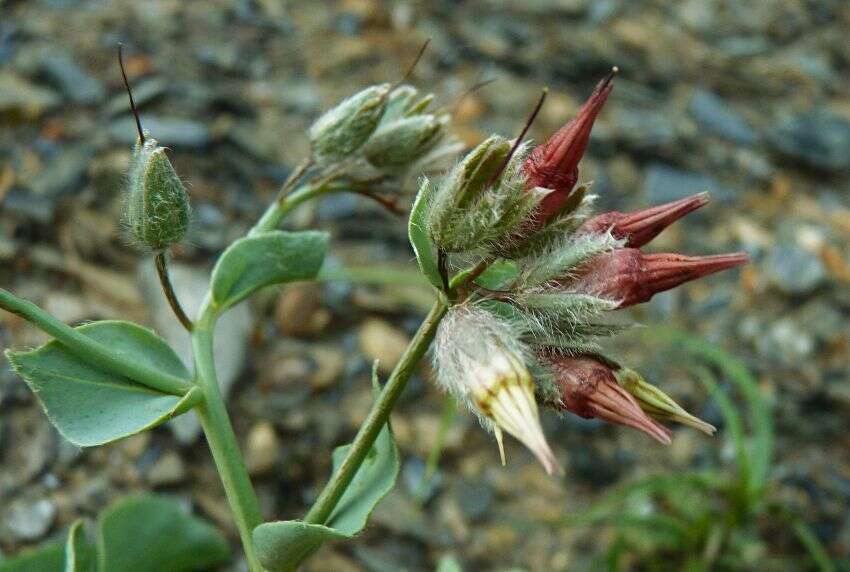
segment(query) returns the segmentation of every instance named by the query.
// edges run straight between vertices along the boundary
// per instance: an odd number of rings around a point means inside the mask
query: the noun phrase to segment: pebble
[[[755,144],[758,140],[758,135],[726,102],[715,94],[705,90],[698,89],[694,93],[688,105],[688,110],[700,126],[710,132],[733,142],[748,145]]]
[[[322,306],[322,289],[314,284],[296,284],[286,287],[279,296],[275,308],[275,316],[278,327],[282,334],[296,337],[314,335],[322,331],[328,324],[332,317],[330,311]]]
[[[36,118],[58,105],[60,99],[58,95],[49,89],[36,85],[10,72],[2,71],[0,75],[0,114],[5,115],[17,116],[22,119],[27,120]]]
[[[205,124],[193,120],[147,114],[143,114],[143,128],[150,133],[162,146],[187,149],[202,149],[212,142],[212,136],[210,130]],[[107,131],[111,138],[117,143],[129,146],[134,145],[137,137],[137,131],[133,116],[124,116],[113,121],[107,126]]]
[[[269,473],[276,467],[280,457],[281,442],[271,422],[264,421],[253,426],[248,434],[245,450],[245,463],[250,474],[254,476],[261,476]]]
[[[182,483],[186,478],[186,467],[180,455],[174,451],[167,451],[151,466],[147,473],[147,481],[153,486],[172,486]]]
[[[36,194],[27,189],[19,187],[13,187],[5,196],[0,204],[4,212],[16,218],[41,224],[49,224],[53,219],[56,206],[56,202],[55,197],[50,197]]]
[[[95,104],[105,97],[105,89],[100,80],[83,70],[71,56],[60,50],[49,49],[45,51],[39,63],[40,71],[50,83],[54,85],[72,102],[82,104]]]
[[[735,192],[721,185],[711,176],[684,170],[657,163],[647,166],[643,188],[649,204],[656,204],[676,200],[694,194],[707,191],[711,193],[712,201],[727,202],[734,198]]]
[[[764,270],[768,280],[782,292],[791,295],[806,295],[811,293],[821,285],[826,280],[826,271],[819,257],[792,242],[782,242],[773,247],[768,253],[764,263]]]
[[[812,111],[782,117],[770,135],[770,141],[779,152],[796,160],[809,167],[830,172],[850,172],[850,118],[837,114],[825,109],[817,109]]]
[[[383,320],[373,318],[367,320],[361,325],[358,336],[360,348],[366,358],[370,363],[375,360],[379,360],[379,369],[384,373],[391,372],[408,346],[409,340],[405,333]]]
[[[57,515],[57,508],[49,499],[41,499],[37,500],[22,498],[11,502],[5,512],[4,525],[15,539],[23,541],[34,541],[43,537],[50,529]]]

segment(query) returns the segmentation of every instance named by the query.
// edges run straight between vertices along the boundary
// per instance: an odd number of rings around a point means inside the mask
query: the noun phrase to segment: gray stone
[[[771,283],[784,293],[791,295],[806,295],[813,291],[826,280],[826,271],[818,256],[791,242],[781,242],[770,250],[764,263],[765,273]]]
[[[51,84],[55,85],[67,98],[76,103],[85,104],[98,103],[105,95],[105,90],[100,80],[90,75],[85,71],[64,51],[52,49],[47,49],[43,54],[38,66],[39,70]]]
[[[87,146],[77,146],[67,148],[47,161],[45,168],[38,172],[26,185],[36,193],[43,196],[61,196],[62,194],[79,190],[79,186],[83,180],[93,154],[92,149]]]
[[[779,152],[813,168],[833,172],[850,171],[850,118],[820,109],[782,118],[770,134],[770,141]]]
[[[3,212],[26,221],[36,222],[42,224],[46,224],[52,221],[54,215],[56,203],[53,198],[37,194],[27,189],[19,187],[13,187],[6,195],[0,204]]]
[[[214,351],[219,384],[223,395],[227,397],[245,362],[245,351],[248,335],[254,325],[248,304],[242,304],[228,311],[219,321],[215,332]],[[146,260],[139,265],[138,274],[141,289],[149,309],[149,315],[155,329],[175,350],[190,371],[194,368],[191,338],[174,316],[162,293],[152,260]],[[208,286],[209,275],[204,271],[183,265],[171,263],[170,268],[171,279],[178,297],[185,311],[190,317],[194,317],[199,310]],[[193,411],[177,418],[169,424],[180,442],[186,444],[193,442],[200,432],[200,425]]]
[[[168,84],[164,77],[154,77],[146,78],[131,85],[134,101],[138,109],[162,95],[166,93],[168,89]],[[126,113],[129,109],[129,101],[126,92],[122,91],[111,98],[105,107],[108,115],[118,115]]]
[[[629,147],[637,151],[654,152],[666,149],[671,149],[675,144],[677,137],[673,119],[666,113],[646,109],[624,109],[616,117],[613,123],[617,138],[621,140]]]
[[[710,92],[702,90],[696,90],[689,103],[688,110],[700,126],[713,133],[730,141],[747,145],[752,145],[758,141],[758,135],[747,123],[718,96]]]
[[[60,98],[56,93],[46,88],[35,85],[9,72],[0,72],[0,113],[6,113],[19,115],[25,118],[35,118],[59,104]]]
[[[170,147],[181,147],[191,149],[203,148],[211,142],[211,134],[206,125],[192,120],[146,114],[142,114],[142,124],[144,129],[163,146]],[[115,142],[127,145],[133,145],[137,137],[137,130],[133,116],[124,116],[113,121],[108,128],[109,135]]]
[[[651,204],[661,203],[676,200],[687,196],[706,191],[710,193],[713,200],[723,202],[729,201],[734,198],[734,191],[722,185],[712,177],[698,173],[683,170],[657,163],[649,166],[646,171],[644,186],[647,201]]]
[[[33,541],[42,538],[48,531],[56,518],[57,508],[50,500],[44,499],[35,500],[22,498],[12,502],[5,513],[5,526],[15,539],[23,541]]]

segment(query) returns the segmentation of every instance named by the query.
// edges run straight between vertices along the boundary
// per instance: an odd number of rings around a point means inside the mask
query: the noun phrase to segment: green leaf
[[[7,352],[7,356],[15,371],[23,378],[42,404],[49,419],[64,437],[80,447],[99,445],[129,436],[153,427],[188,410],[196,403],[199,396],[197,388],[182,396],[165,393],[146,387],[129,379],[83,361],[58,341],[52,341],[36,350],[25,352]],[[132,323],[119,321],[103,321],[79,326],[76,330],[108,346],[119,355],[126,355],[157,370],[188,380],[190,376],[180,360],[166,343],[148,330]]]
[[[148,496],[138,496],[119,501],[103,512],[100,519],[98,546],[99,560],[99,569],[104,572],[185,572],[210,569],[226,562],[230,556],[227,542],[217,530],[207,523],[186,513],[177,503],[162,497]]]
[[[25,552],[17,556],[7,560],[0,561],[0,572],[63,572],[64,568],[65,554],[63,543],[59,542],[47,544]]]
[[[82,519],[78,519],[70,527],[65,546],[64,559],[64,572],[95,572],[96,556],[93,547],[86,538]]]
[[[445,554],[439,561],[435,572],[463,572],[462,566],[459,560],[452,554]]]
[[[505,289],[515,282],[519,275],[517,264],[509,260],[501,260],[490,265],[474,282],[480,286],[493,290],[500,290]]]
[[[441,290],[443,289],[443,281],[438,267],[436,257],[426,227],[426,221],[429,199],[434,187],[427,179],[422,184],[411,209],[408,225],[409,239],[415,253],[421,272],[433,286]]]
[[[215,266],[212,276],[212,299],[221,308],[230,307],[243,300],[262,287],[288,282],[313,279],[319,271],[324,260],[328,239],[327,233],[314,231],[297,232],[271,231],[239,239],[226,249]]]
[[[380,432],[372,448],[324,526],[311,524],[300,521],[281,521],[262,524],[254,529],[253,537],[259,560],[271,572],[291,570],[328,540],[349,539],[362,531],[376,506],[394,486],[400,467],[398,452],[388,424]],[[350,444],[336,449],[333,454],[333,465],[336,472],[348,453]]]

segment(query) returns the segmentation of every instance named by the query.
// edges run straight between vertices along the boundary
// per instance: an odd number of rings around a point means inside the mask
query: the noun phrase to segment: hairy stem
[[[116,374],[126,377],[146,386],[170,394],[185,395],[193,387],[189,381],[154,369],[130,356],[118,353],[55,318],[31,302],[17,297],[0,287],[0,307],[25,319],[56,339],[60,343],[72,351],[82,360],[92,365],[104,368]]]
[[[250,572],[263,572],[255,553],[251,536],[252,530],[262,522],[258,501],[249,477],[218,385],[213,356],[213,333],[216,317],[210,306],[206,304],[192,334],[193,347],[195,355],[197,383],[204,393],[205,401],[196,408],[198,415],[235,520],[248,564]]]
[[[291,193],[271,203],[267,209],[258,221],[250,231],[248,236],[254,236],[260,233],[267,232],[274,230],[279,226],[284,217],[301,204],[328,191],[328,186],[320,181],[319,182],[303,185]]]
[[[333,475],[304,519],[307,523],[324,524],[357,472],[393,409],[397,400],[434,337],[438,326],[447,309],[446,305],[437,301],[433,306],[393,371],[366,419],[360,427],[347,456]]]
[[[181,305],[171,282],[168,270],[167,261],[165,252],[158,252],[155,257],[155,263],[160,283],[167,300],[173,312],[185,329],[191,333],[193,329],[193,324],[186,314]]]

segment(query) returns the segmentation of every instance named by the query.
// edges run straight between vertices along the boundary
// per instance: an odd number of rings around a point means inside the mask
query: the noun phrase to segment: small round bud
[[[391,170],[399,170],[409,166],[435,146],[438,141],[447,120],[428,114],[398,119],[380,127],[372,136],[364,147],[364,154],[369,162],[376,167]]]
[[[156,251],[162,250],[182,240],[187,231],[190,217],[190,207],[187,193],[165,152],[154,139],[147,137],[143,144],[137,141],[128,178],[126,217],[130,233],[133,239],[139,246]]]
[[[326,112],[314,122],[309,133],[313,152],[319,162],[328,162],[346,157],[360,148],[376,129],[386,108],[389,83],[367,88],[350,97]]]

